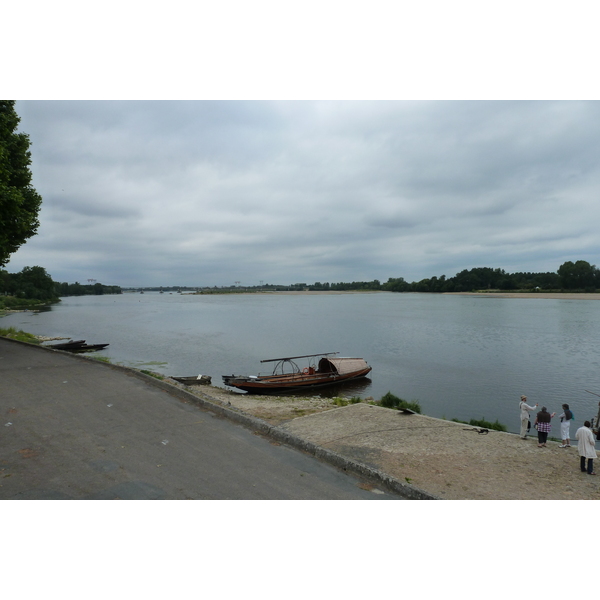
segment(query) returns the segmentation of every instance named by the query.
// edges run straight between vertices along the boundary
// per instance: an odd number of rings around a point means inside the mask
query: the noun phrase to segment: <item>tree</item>
[[[13,107],[16,101],[0,100],[0,266],[6,265],[10,257],[26,240],[35,235],[39,226],[38,215],[42,199],[31,185],[32,174],[29,168],[31,162],[30,143],[28,134],[15,133],[20,119]]]
[[[29,299],[50,300],[56,297],[55,289],[55,285],[51,277],[43,267],[37,266],[30,267],[26,266],[20,273],[16,274],[17,284],[16,295]]]
[[[571,260],[564,263],[558,268],[558,274],[561,284],[564,289],[576,289],[595,288],[599,280],[599,273],[597,268],[586,261],[579,260],[574,263]]]

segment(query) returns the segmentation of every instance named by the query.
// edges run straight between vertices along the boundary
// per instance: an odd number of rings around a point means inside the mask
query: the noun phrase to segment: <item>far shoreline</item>
[[[549,299],[578,300],[600,300],[600,293],[536,292],[489,292],[485,291],[471,292],[443,292],[439,293],[433,292],[394,292],[387,290],[261,290],[259,291],[243,291],[235,292],[236,295],[295,295],[299,296],[316,295],[336,295],[359,294],[379,294],[383,293],[398,294],[428,294],[432,295],[465,296],[492,298]],[[196,292],[187,292],[182,295],[224,295],[233,293],[231,292],[221,292],[217,291],[208,293]]]
[[[600,300],[600,293],[569,293],[551,292],[547,293],[543,292],[444,292],[443,295],[475,296],[480,297],[505,298],[545,299],[589,300]]]
[[[535,299],[555,299],[578,300],[600,300],[600,293],[536,292],[493,292],[482,291],[478,292],[443,292],[438,295],[468,296],[494,298],[512,298]],[[285,290],[258,292],[262,293],[280,295],[331,295],[354,294],[375,294],[382,293],[405,294],[424,294],[437,295],[433,292],[393,292],[386,290],[303,290],[299,291]]]

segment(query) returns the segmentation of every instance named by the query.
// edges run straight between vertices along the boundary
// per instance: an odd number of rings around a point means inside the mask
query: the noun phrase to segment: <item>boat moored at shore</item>
[[[223,381],[226,386],[233,387],[251,393],[278,393],[308,389],[341,383],[365,377],[372,369],[363,358],[337,357],[338,352],[308,355],[261,360],[261,363],[276,362],[275,366],[271,375],[237,375],[223,376]],[[302,369],[297,363],[298,359],[308,359],[308,365]]]

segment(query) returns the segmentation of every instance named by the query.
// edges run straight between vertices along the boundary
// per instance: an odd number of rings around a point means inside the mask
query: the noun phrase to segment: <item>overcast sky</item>
[[[177,285],[244,285],[355,281],[403,277],[410,282],[481,266],[517,271],[555,271],[564,261],[582,259],[600,265],[598,226],[600,219],[600,103],[591,101],[321,101],[17,101],[16,109],[21,118],[20,130],[31,135],[33,184],[43,198],[39,231],[12,257],[7,269],[14,273],[25,266],[42,265],[56,281],[96,281],[124,286]]]

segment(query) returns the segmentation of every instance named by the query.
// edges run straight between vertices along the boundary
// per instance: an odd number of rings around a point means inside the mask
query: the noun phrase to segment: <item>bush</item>
[[[385,395],[381,397],[380,401],[380,405],[384,407],[396,409],[400,410],[403,409],[407,409],[411,410],[416,413],[421,414],[421,407],[418,401],[406,401],[392,394],[388,391]]]
[[[40,341],[33,335],[28,333],[21,330],[17,330],[13,327],[8,328],[0,328],[0,336],[16,340],[39,345]]]
[[[483,418],[479,420],[474,419],[470,419],[469,424],[473,426],[478,427],[494,430],[506,432],[508,428],[497,420],[493,423],[486,420]]]
[[[486,420],[482,417],[481,419],[471,419],[467,422],[454,418],[451,421],[461,423],[468,424],[472,426],[486,429],[499,431],[506,432],[508,428],[497,420],[493,423]]]
[[[142,373],[160,380],[164,380],[164,376],[158,373],[148,370],[142,369],[141,372]]]
[[[39,300],[20,298],[15,297],[11,296],[0,296],[0,309],[13,310],[21,310],[46,304],[48,303]]]
[[[346,406],[350,404],[354,404],[362,402],[362,398],[354,396],[356,397],[347,398],[337,397],[336,397],[332,400],[335,405],[341,407]]]

